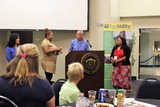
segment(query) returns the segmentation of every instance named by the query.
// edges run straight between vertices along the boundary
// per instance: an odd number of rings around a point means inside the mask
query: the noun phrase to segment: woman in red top
[[[129,60],[130,56],[130,49],[127,45],[125,38],[121,37],[119,37],[118,36],[117,41],[116,47],[115,45],[113,49],[110,58],[111,56],[111,61],[113,62],[113,66],[114,66],[112,74],[112,83],[113,87],[117,89],[117,88],[120,89],[118,88],[129,89],[130,91],[131,87],[131,77],[130,62]]]

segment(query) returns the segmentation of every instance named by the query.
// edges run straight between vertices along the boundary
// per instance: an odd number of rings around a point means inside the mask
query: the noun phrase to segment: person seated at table
[[[83,66],[79,63],[75,62],[76,63],[73,63],[69,65],[68,66],[68,73],[67,71],[68,80],[63,84],[59,93],[60,97],[59,95],[59,104],[62,105],[70,103],[76,102],[76,101],[80,95],[80,91],[77,86],[77,85],[81,79],[82,80],[84,77],[84,70]]]
[[[19,46],[17,49],[17,53],[16,55],[7,66],[7,72],[1,75],[0,78],[0,95],[7,97],[13,101],[19,106],[17,107],[55,107],[55,99],[54,92],[49,82],[38,75],[39,62],[38,58],[39,54],[39,51],[36,45],[32,44],[26,44]]]

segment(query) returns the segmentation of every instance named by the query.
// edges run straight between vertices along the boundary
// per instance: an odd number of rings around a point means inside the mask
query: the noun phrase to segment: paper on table
[[[124,105],[130,102],[135,101],[135,99],[133,98],[125,98],[124,103]],[[117,105],[117,98],[115,98],[114,103],[114,105]]]
[[[145,107],[158,107],[155,105],[151,104],[139,101],[137,101],[133,98],[125,98],[124,103],[124,105],[126,105],[130,103],[131,107],[135,107],[132,105],[139,105]],[[115,98],[114,105],[117,105],[117,98]],[[128,107],[127,105],[126,107]]]
[[[133,103],[141,105],[139,106],[148,107],[158,107],[155,105],[151,104],[139,101],[135,101],[137,100],[131,102]]]

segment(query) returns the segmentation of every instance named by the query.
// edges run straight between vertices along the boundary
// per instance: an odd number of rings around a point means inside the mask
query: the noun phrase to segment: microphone
[[[89,40],[86,40],[90,47],[91,49],[92,47],[92,46],[89,42]]]

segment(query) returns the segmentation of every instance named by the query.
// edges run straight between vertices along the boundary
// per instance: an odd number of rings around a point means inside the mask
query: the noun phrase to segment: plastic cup
[[[127,96],[127,90],[125,89],[121,89],[123,90],[123,95],[125,99]]]
[[[89,90],[88,93],[89,100],[91,101],[91,104],[94,104],[96,97],[96,95],[97,91],[93,90]]]
[[[114,89],[110,89],[109,91],[108,89],[109,97],[109,102],[112,104],[114,104],[114,102],[116,95],[116,90]]]

